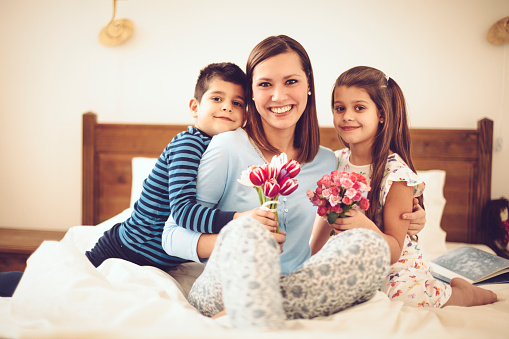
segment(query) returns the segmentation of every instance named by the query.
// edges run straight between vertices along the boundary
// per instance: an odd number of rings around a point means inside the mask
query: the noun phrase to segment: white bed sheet
[[[82,253],[94,244],[99,236],[116,222],[124,220],[131,213],[127,210],[97,227],[77,226],[70,229],[61,242],[45,241],[30,258],[23,278],[13,298],[0,298],[0,338],[217,338],[309,338],[313,337],[330,338],[372,337],[381,338],[476,338],[480,337],[505,338],[509,337],[509,284],[484,286],[498,293],[499,302],[493,304],[471,308],[449,307],[442,309],[427,309],[408,307],[399,302],[392,302],[381,292],[368,302],[327,317],[321,317],[310,320],[289,320],[285,331],[268,333],[250,333],[231,329],[228,316],[213,320],[202,316],[187,303],[186,296],[196,276],[200,275],[203,265],[196,263],[185,264],[168,274],[152,267],[141,267],[125,261],[114,259],[107,260],[96,270]],[[448,242],[448,249],[462,245]]]

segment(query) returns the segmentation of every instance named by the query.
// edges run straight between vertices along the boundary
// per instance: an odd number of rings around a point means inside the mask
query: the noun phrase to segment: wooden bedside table
[[[26,260],[40,245],[44,240],[61,240],[66,232],[60,231],[30,230],[24,229],[0,228],[0,272],[17,271],[24,271],[26,267]]]

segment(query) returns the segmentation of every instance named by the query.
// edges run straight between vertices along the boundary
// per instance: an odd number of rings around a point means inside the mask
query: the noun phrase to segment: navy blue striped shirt
[[[124,221],[119,228],[119,236],[122,243],[131,250],[146,257],[150,260],[164,266],[174,266],[187,260],[167,255],[162,247],[161,240],[163,230],[166,221],[171,214],[178,225],[197,232],[206,233],[218,233],[227,222],[231,221],[235,212],[222,211],[205,207],[196,202],[196,179],[201,158],[212,138],[194,127],[189,126],[187,130],[177,135],[166,147],[158,159],[152,171],[144,182],[142,192],[134,207],[131,217]]]

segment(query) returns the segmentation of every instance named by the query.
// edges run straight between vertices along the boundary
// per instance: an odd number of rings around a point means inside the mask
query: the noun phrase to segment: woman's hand
[[[260,208],[255,208],[255,209],[240,213],[239,212],[235,213],[233,219],[248,215],[253,217],[263,225],[264,225],[266,229],[270,232],[277,242],[279,244],[281,253],[283,252],[283,245],[286,240],[286,232],[275,233],[278,223],[276,220],[276,216],[274,212],[265,210]]]
[[[374,230],[378,230],[378,227],[368,218],[362,212],[352,209],[348,212],[344,214],[348,217],[342,218],[337,218],[335,222],[331,224],[336,234],[350,229],[357,228],[362,228]]]
[[[275,232],[278,225],[276,221],[276,217],[275,213],[270,211],[264,210],[260,208],[255,208],[255,209],[240,213],[235,213],[233,219],[248,215],[253,217],[267,228],[271,232]]]
[[[283,247],[284,243],[286,240],[286,233],[281,231],[278,233],[271,232],[271,234],[274,238],[278,244],[280,248],[280,253],[284,252],[283,251]]]
[[[417,198],[413,198],[413,213],[406,213],[402,214],[401,218],[406,220],[410,220],[410,224],[407,233],[408,235],[413,236],[417,234],[424,228],[426,221],[426,213],[424,209],[418,204]]]

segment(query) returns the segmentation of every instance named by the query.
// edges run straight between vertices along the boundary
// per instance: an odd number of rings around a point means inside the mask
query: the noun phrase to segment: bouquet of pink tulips
[[[343,218],[348,211],[352,208],[358,208],[365,211],[369,208],[369,200],[362,195],[369,192],[370,188],[365,177],[358,173],[340,172],[336,170],[329,175],[324,175],[317,183],[318,186],[315,191],[308,190],[307,195],[313,205],[317,206],[317,214],[327,219],[329,224],[333,224],[338,217]]]
[[[245,186],[254,187],[258,194],[260,203],[263,207],[276,212],[276,221],[278,221],[276,206],[278,202],[279,195],[288,195],[294,192],[298,188],[298,183],[295,177],[300,171],[300,164],[294,160],[288,160],[286,153],[282,153],[278,156],[274,156],[270,163],[265,163],[260,166],[251,166],[246,170],[243,171],[241,177],[238,181]],[[276,233],[279,233],[279,226],[277,226]]]

